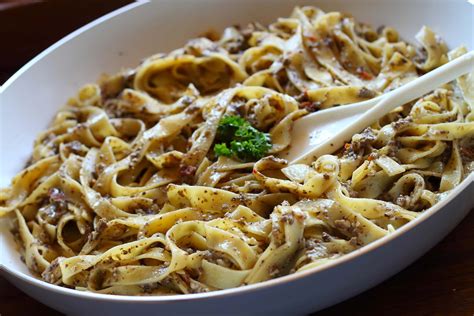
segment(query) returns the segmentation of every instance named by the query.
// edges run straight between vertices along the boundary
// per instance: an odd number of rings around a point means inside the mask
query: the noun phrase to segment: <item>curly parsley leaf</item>
[[[217,128],[216,142],[221,142],[214,145],[214,153],[218,156],[235,157],[244,161],[255,161],[265,156],[272,146],[269,134],[262,132],[255,128],[247,121],[241,117],[237,116],[225,116],[219,123],[218,130]]]
[[[239,116],[225,116],[220,120],[217,131],[217,138],[221,141],[226,143],[232,141],[236,132],[243,127],[250,126],[249,122]]]
[[[217,156],[224,156],[228,157],[232,156],[232,152],[231,149],[229,149],[225,143],[220,143],[222,144],[216,144],[214,147],[214,151]]]

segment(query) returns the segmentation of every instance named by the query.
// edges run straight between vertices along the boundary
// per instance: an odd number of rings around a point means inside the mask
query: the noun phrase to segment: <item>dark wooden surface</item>
[[[474,211],[444,240],[414,264],[382,284],[356,297],[316,314],[314,316],[358,315],[469,315],[474,316]],[[75,1],[71,0],[39,1],[0,1],[0,85],[27,61],[62,37],[88,22],[129,2],[125,0],[87,0]],[[60,315],[60,314],[28,297],[0,276],[0,316],[29,315]]]

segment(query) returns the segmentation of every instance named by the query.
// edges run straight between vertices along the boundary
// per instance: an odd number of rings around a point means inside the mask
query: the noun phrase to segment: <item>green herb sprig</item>
[[[235,157],[246,162],[259,160],[261,158],[265,156],[272,146],[270,136],[268,133],[264,133],[253,127],[250,123],[240,116],[225,116],[220,120],[217,131],[216,139],[216,143],[214,147],[214,152],[216,156]]]

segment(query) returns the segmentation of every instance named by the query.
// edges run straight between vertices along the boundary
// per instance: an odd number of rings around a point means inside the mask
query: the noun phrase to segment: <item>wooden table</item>
[[[474,315],[474,211],[443,241],[415,263],[394,277],[374,288],[356,297],[316,314],[316,316],[347,315]],[[65,0],[40,1],[32,0],[28,1],[0,1],[0,37],[1,41],[0,58],[0,85],[27,61],[60,38],[88,22],[104,14],[129,2],[125,0],[83,0],[79,1]],[[27,315],[58,315],[60,314],[28,297],[0,276],[0,316]]]

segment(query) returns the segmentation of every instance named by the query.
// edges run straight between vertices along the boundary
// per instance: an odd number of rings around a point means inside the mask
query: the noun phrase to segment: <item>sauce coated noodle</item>
[[[473,75],[466,75],[415,102],[400,107],[352,138],[351,142],[332,155],[321,156],[310,165],[289,165],[277,155],[291,143],[290,130],[294,121],[309,112],[368,99],[395,88],[448,61],[447,47],[429,28],[424,27],[416,37],[423,47],[417,48],[401,40],[394,29],[386,27],[375,31],[369,26],[338,12],[326,13],[314,7],[295,8],[290,18],[280,18],[268,27],[252,24],[244,28],[230,27],[217,39],[198,38],[170,54],[152,56],[135,69],[104,78],[97,84],[87,85],[59,111],[50,127],[38,136],[29,165],[14,178],[10,187],[0,191],[0,214],[14,218],[16,235],[26,265],[48,282],[72,288],[102,293],[129,295],[161,295],[202,292],[235,287],[258,282],[321,265],[389,234],[435,204],[472,171],[474,119]],[[232,157],[216,156],[212,150],[220,120],[231,115],[242,117],[257,129],[268,134],[272,144],[267,156],[257,161],[241,161]],[[449,53],[452,59],[466,52],[461,48]]]

